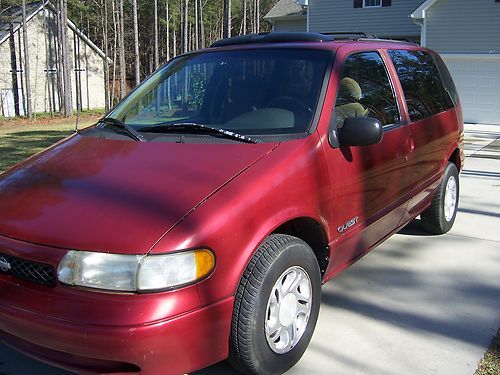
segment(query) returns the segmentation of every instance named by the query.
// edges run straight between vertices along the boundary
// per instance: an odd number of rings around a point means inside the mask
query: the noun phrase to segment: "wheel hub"
[[[457,186],[455,178],[452,175],[448,180],[446,185],[444,201],[444,214],[446,221],[450,222],[452,219],[456,209]]]
[[[293,266],[284,271],[280,276],[273,287],[267,303],[265,323],[265,329],[266,339],[269,346],[275,353],[282,354],[286,353],[294,348],[300,340],[306,328],[312,309],[312,284],[306,271],[299,266]]]
[[[282,326],[289,326],[292,322],[296,315],[297,311],[297,307],[298,299],[294,294],[290,293],[286,295],[279,307],[279,321]]]

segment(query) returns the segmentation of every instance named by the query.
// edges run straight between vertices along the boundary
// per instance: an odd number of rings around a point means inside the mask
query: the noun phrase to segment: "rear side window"
[[[449,94],[453,100],[454,105],[457,105],[459,98],[458,92],[455,85],[451,75],[445,63],[442,58],[438,56],[434,56],[434,59],[441,75],[445,89]]]
[[[383,126],[391,125],[399,121],[399,114],[395,98],[385,65],[380,55],[376,52],[363,52],[353,54],[348,57],[345,62],[336,100],[334,113],[336,117],[336,123],[338,128],[342,127],[346,118],[351,117],[370,117],[379,119]]]
[[[425,52],[421,51],[397,50],[390,50],[388,52],[396,68],[405,96],[411,120],[416,121],[427,118],[444,111],[454,106],[450,93],[446,90],[438,68],[432,56]]]

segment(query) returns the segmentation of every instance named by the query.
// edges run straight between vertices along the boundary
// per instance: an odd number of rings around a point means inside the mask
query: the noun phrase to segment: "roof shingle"
[[[9,34],[11,29],[11,24],[15,28],[19,26],[22,22],[22,6],[12,6],[7,8],[0,12],[0,41],[3,41],[5,37]],[[30,19],[34,14],[38,12],[40,8],[44,5],[46,1],[39,1],[26,4],[26,9],[27,19]]]
[[[294,16],[303,16],[307,15],[307,7],[297,4],[297,0],[279,0],[277,4],[268,12],[264,18],[269,19],[285,17]]]

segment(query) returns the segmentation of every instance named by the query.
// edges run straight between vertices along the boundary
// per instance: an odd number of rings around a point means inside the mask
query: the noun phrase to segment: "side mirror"
[[[383,136],[382,125],[378,119],[367,117],[349,117],[344,122],[343,126],[338,129],[339,139],[340,146],[363,146],[376,144],[380,142]]]

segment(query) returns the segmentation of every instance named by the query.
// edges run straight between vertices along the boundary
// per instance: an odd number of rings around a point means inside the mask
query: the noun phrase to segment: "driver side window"
[[[337,128],[341,128],[345,120],[350,117],[368,117],[377,118],[384,127],[399,122],[399,113],[397,108],[395,96],[383,61],[380,55],[376,52],[363,52],[350,55],[345,61],[342,75],[339,86],[334,112],[336,120]]]

